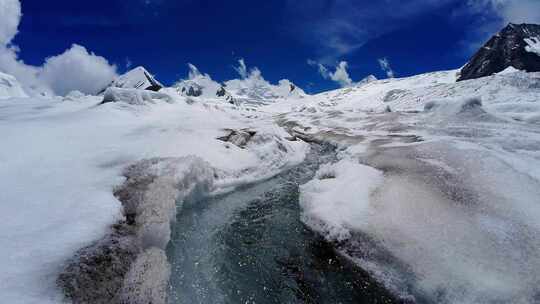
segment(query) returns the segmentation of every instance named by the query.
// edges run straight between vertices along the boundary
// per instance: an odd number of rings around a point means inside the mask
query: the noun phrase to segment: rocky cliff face
[[[494,36],[476,53],[465,67],[461,71],[461,75],[458,81],[478,78],[488,76],[502,71],[511,66],[517,69],[529,72],[536,72],[540,71],[540,55],[534,51],[535,47],[531,46],[531,42],[540,41],[540,25],[532,24],[510,24],[500,32]]]

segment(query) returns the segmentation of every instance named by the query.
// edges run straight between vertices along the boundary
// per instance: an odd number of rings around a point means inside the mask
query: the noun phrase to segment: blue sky
[[[187,76],[187,63],[193,63],[202,71],[221,81],[238,77],[233,67],[238,59],[244,58],[248,66],[257,66],[267,80],[274,82],[286,77],[311,93],[338,87],[338,83],[322,78],[316,66],[308,64],[308,60],[325,65],[330,71],[342,60],[348,62],[348,71],[354,82],[370,74],[385,79],[386,73],[380,69],[378,59],[387,58],[396,76],[407,76],[429,71],[458,68],[464,64],[478,45],[507,22],[534,21],[538,18],[537,14],[527,15],[516,13],[516,8],[526,11],[540,2],[535,0],[512,1],[500,0],[390,0],[378,1],[316,0],[234,1],[184,0],[102,0],[84,1],[62,0],[21,0],[23,16],[13,42],[20,50],[17,56],[27,64],[38,66],[43,64],[46,57],[61,53],[76,43],[115,64],[121,74],[130,66],[143,65],[167,85]]]

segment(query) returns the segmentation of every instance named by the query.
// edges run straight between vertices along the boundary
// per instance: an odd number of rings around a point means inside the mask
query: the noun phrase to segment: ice
[[[540,88],[539,73],[515,71],[458,83],[453,80],[453,71],[433,73],[406,78],[370,82],[359,87],[326,92],[288,108],[290,112],[281,116],[282,123],[310,138],[330,140],[339,148],[338,157],[349,165],[339,170],[333,165],[324,166],[314,180],[302,187],[302,205],[306,224],[326,237],[344,254],[403,298],[414,297],[418,302],[439,303],[537,303],[539,294],[540,262],[540,226],[536,220],[540,215],[540,152],[540,130],[538,126]],[[367,182],[353,174],[344,174],[349,168],[358,174],[369,172],[366,167],[385,177],[380,180],[372,176]],[[265,110],[279,109],[285,113],[287,105],[269,105]],[[383,113],[386,106],[391,106],[393,113]]]

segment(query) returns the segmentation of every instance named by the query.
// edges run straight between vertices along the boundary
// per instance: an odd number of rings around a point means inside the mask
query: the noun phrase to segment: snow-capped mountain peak
[[[188,74],[188,78],[180,81],[175,84],[176,89],[181,95],[193,97],[222,98],[230,102],[236,101],[241,102],[271,102],[278,99],[295,98],[302,98],[308,95],[303,90],[289,80],[285,79],[280,80],[277,85],[272,84],[264,79],[259,69],[253,68],[249,73],[243,72],[240,79],[235,79],[227,81],[221,84],[213,80],[210,75],[200,72],[193,64],[188,64],[190,70]]]
[[[534,24],[513,24],[511,23],[495,35],[476,53],[465,67],[461,71],[461,75],[459,81],[489,76],[502,71],[511,66],[519,70],[523,70],[529,72],[536,72],[540,71],[540,40],[540,25]]]
[[[122,88],[127,89],[138,89],[145,90],[158,91],[164,87],[161,83],[154,78],[155,77],[143,67],[139,66],[116,78],[109,86],[110,87]]]

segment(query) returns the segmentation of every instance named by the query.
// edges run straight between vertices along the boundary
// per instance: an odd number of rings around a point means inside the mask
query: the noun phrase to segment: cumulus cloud
[[[53,89],[56,94],[64,95],[73,90],[77,90],[86,93],[97,93],[111,82],[116,75],[116,67],[109,64],[109,62],[103,57],[90,53],[82,46],[74,44],[70,49],[66,50],[63,54],[47,58],[40,74],[40,78]]]
[[[335,68],[334,72],[329,71],[327,67],[321,63],[310,59],[306,62],[311,66],[313,66],[317,68],[320,75],[325,79],[329,79],[336,82],[340,84],[340,86],[345,87],[352,86],[353,82],[348,72],[348,62],[344,61],[339,62]]]
[[[104,58],[89,52],[83,47],[75,44],[63,54],[47,58],[43,66],[33,66],[25,64],[18,56],[20,49],[10,43],[17,33],[21,17],[21,6],[19,0],[0,0],[0,71],[13,75],[18,79],[29,94],[42,94],[49,95],[53,93],[63,95],[72,90],[78,90],[84,93],[94,94],[106,86],[116,75],[116,67],[112,65]]]
[[[337,66],[335,71],[332,73],[330,73],[330,79],[336,82],[337,82],[343,87],[351,86],[353,82],[349,75],[347,69],[349,64],[345,61],[341,61]]]
[[[391,67],[390,64],[389,60],[386,58],[381,58],[377,60],[381,68],[386,74],[388,78],[393,78],[395,77],[395,73]]]
[[[0,3],[0,45],[8,45],[18,32],[18,26],[20,22],[21,16],[21,5],[19,0],[2,0]]]

